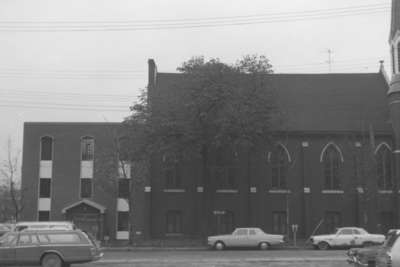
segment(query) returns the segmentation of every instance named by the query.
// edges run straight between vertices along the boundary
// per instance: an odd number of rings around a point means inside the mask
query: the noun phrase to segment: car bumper
[[[93,255],[92,261],[96,261],[101,259],[104,255],[103,251],[102,253],[101,251],[100,253],[94,256]]]

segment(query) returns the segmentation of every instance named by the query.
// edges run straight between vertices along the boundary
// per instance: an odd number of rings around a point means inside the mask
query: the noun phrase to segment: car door
[[[354,237],[352,229],[343,229],[339,230],[335,237],[334,242],[335,245],[338,246],[349,246],[354,245]]]
[[[365,234],[363,234],[358,230],[357,229],[353,229],[354,239],[354,245],[357,246],[362,246],[364,242],[366,239],[366,238]]]
[[[11,265],[15,264],[15,260],[16,256],[15,251],[15,247],[17,238],[17,234],[15,233],[10,233],[3,237],[2,238],[0,244],[0,266],[7,265]]]
[[[248,242],[248,246],[252,246],[253,247],[258,246],[261,240],[264,235],[260,233],[257,229],[249,229]]]
[[[232,246],[239,247],[248,246],[249,239],[248,236],[248,229],[242,228],[238,228],[234,233],[232,242]]]
[[[16,250],[15,255],[16,253],[17,264],[37,264],[40,262],[39,243],[35,234],[33,233],[22,233],[21,232],[17,241]]]

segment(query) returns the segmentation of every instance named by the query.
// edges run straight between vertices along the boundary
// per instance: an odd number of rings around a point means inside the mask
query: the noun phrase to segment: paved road
[[[120,251],[106,252],[104,258],[98,262],[87,264],[73,265],[77,267],[126,267],[131,266],[136,267],[168,267],[172,266],[181,267],[242,267],[246,266],[263,267],[277,266],[316,267],[339,267],[346,266],[351,267],[346,262],[345,250],[325,251],[318,251],[306,250],[302,251],[296,250],[280,250],[264,251],[240,250],[218,251],[174,251]]]

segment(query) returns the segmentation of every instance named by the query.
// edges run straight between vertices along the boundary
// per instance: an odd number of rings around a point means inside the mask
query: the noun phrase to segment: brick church
[[[239,226],[261,227],[265,232],[288,234],[291,225],[297,224],[300,237],[308,237],[312,232],[326,233],[339,226],[360,226],[372,232],[384,232],[391,228],[399,228],[400,221],[400,0],[393,0],[389,43],[392,55],[392,74],[387,76],[382,64],[377,73],[319,74],[271,74],[267,77],[277,90],[277,104],[286,117],[284,128],[273,129],[278,140],[257,157],[251,157],[250,168],[246,156],[236,152],[229,161],[219,161],[216,154],[210,172],[212,176],[221,178],[223,182],[212,186],[205,184],[201,174],[200,162],[175,162],[166,166],[164,156],[152,161],[147,179],[135,189],[134,198],[128,201],[131,177],[131,164],[126,161],[116,165],[114,174],[101,170],[114,146],[113,138],[122,126],[118,123],[102,123],[26,122],[24,126],[22,184],[25,202],[22,220],[70,220],[101,239],[126,240],[131,236],[143,239],[159,239],[204,238],[205,234],[226,233]],[[180,80],[182,74],[158,72],[154,60],[149,60],[149,76],[148,87],[153,93],[169,91]],[[103,181],[115,184],[115,190],[109,190]],[[209,197],[210,205],[205,205],[205,192]],[[207,232],[202,232],[204,220],[207,225]]]

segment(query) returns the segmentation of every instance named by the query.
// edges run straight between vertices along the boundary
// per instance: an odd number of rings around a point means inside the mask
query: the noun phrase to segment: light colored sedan
[[[316,249],[325,250],[334,247],[364,247],[374,245],[382,244],[385,239],[385,235],[375,234],[371,234],[362,228],[354,227],[345,227],[341,228],[338,228],[335,233],[326,235],[316,235],[311,237],[310,239],[313,245]]]
[[[213,248],[217,250],[222,250],[227,247],[257,247],[263,250],[267,250],[271,246],[284,244],[284,235],[278,235],[268,234],[257,228],[238,228],[233,231],[233,234],[212,236],[208,237],[208,245]]]

